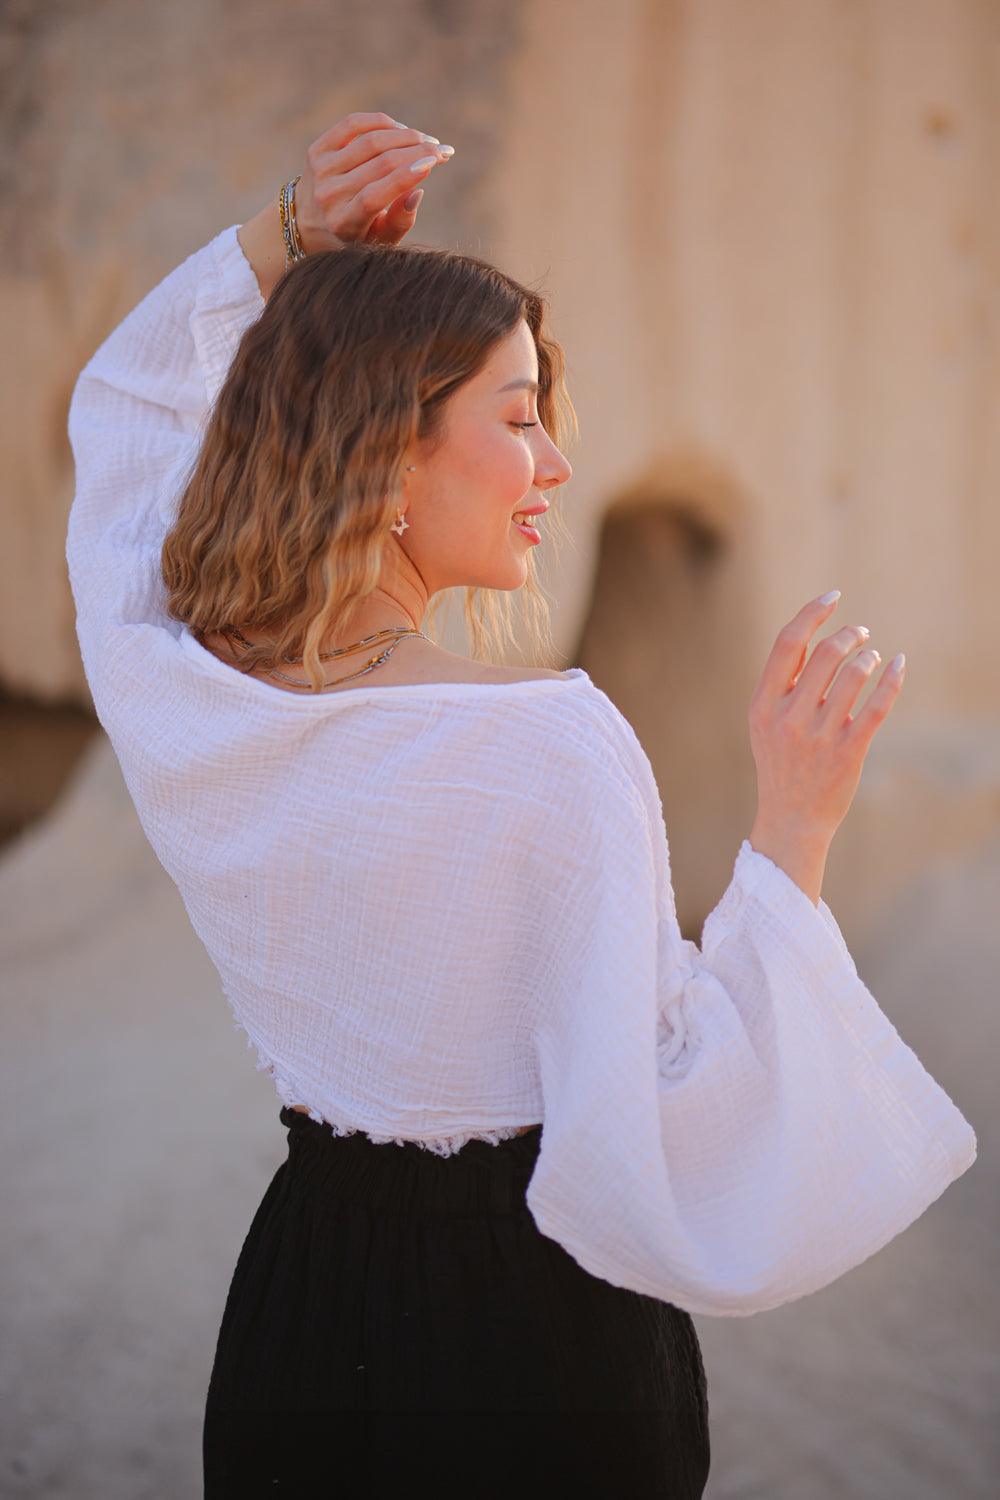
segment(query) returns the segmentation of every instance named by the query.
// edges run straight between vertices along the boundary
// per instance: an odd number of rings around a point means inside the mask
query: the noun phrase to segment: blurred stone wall
[[[81,364],[134,303],[188,253],[265,203],[321,130],[352,109],[382,109],[457,146],[455,160],[433,176],[414,238],[482,254],[550,293],[582,430],[563,504],[575,545],[562,556],[535,554],[553,609],[560,668],[579,661],[631,719],[654,764],[664,803],[681,927],[693,939],[724,888],[755,806],[746,703],[778,628],[808,599],[833,586],[844,591],[832,623],[867,623],[884,660],[907,650],[907,684],[867,760],[859,794],[831,853],[824,890],[864,978],[894,1024],[978,1130],[982,1160],[903,1236],[824,1292],[756,1319],[697,1320],[709,1372],[715,1500],[756,1495],[925,1500],[993,1494],[996,1474],[996,1009],[1000,690],[997,161],[1000,150],[1000,8],[995,0],[389,0],[173,0],[6,0],[0,8],[2,478],[0,497],[0,832],[25,825],[0,858],[0,1095],[10,1194],[0,1374],[10,1395],[0,1420],[10,1491],[55,1499],[198,1493],[203,1402],[223,1300],[246,1227],[284,1150],[273,1089],[234,1034],[217,978],[139,824],[81,675],[63,551],[74,478],[65,428],[69,395]]]

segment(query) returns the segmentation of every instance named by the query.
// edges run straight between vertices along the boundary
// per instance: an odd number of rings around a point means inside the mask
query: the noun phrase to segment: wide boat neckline
[[[261,681],[223,663],[196,639],[186,624],[181,624],[179,640],[181,645],[205,670],[230,682],[235,678],[251,693],[269,702],[279,698],[308,711],[324,709],[335,703],[390,696],[394,698],[447,697],[471,694],[475,696],[494,693],[559,691],[590,678],[583,667],[568,668],[564,676],[556,678],[538,678],[492,683],[440,682],[389,684],[378,686],[361,686],[316,694],[289,692]]]

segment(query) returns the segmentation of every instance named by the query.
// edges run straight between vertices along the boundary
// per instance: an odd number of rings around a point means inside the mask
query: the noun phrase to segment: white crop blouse
[[[976,1158],[976,1137],[967,1120],[900,1037],[859,976],[834,916],[744,839],[727,889],[705,922],[701,949],[678,931],[663,810],[651,766],[630,724],[583,670],[507,684],[358,685],[314,697],[291,693],[221,663],[166,613],[159,552],[202,429],[243,332],[265,305],[232,225],[182,262],[127,315],[80,372],[67,422],[77,471],[66,549],[80,647],[97,714],[112,743],[143,828],[216,968],[235,1019],[285,1104],[302,1103],[337,1135],[361,1130],[376,1143],[411,1142],[446,1156],[474,1136],[496,1144],[526,1123],[544,1126],[526,1201],[537,1226],[595,1276],[701,1314],[744,1317],[817,1291],[868,1257],[912,1223]]]

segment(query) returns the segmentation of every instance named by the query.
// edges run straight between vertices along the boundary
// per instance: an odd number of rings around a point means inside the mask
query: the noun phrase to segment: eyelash
[[[510,424],[522,429],[535,426],[540,424],[534,422],[528,422],[514,423]]]

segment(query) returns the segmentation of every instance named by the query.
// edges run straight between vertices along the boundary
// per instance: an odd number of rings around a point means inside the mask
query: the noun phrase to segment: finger
[[[366,237],[368,241],[375,241],[386,244],[398,244],[413,227],[424,192],[423,188],[417,188],[396,199],[388,208],[381,211],[376,217]],[[412,203],[412,207],[408,209],[404,206],[408,202]]]
[[[794,689],[794,697],[789,706],[791,711],[806,717],[814,713],[830,692],[834,677],[852,652],[867,644],[868,632],[865,626],[845,626],[822,640],[816,647],[802,671]]]
[[[409,146],[439,147],[440,143],[436,137],[405,126],[398,126],[393,123],[390,127],[376,126],[363,132],[357,132],[344,138],[339,145],[323,136],[309,148],[309,157],[314,169],[319,173],[336,173],[343,176],[390,150],[401,151]]]
[[[392,118],[383,112],[352,112],[338,121],[311,143],[310,151],[323,152],[340,150],[358,136],[370,131],[386,129],[398,129],[397,124]]]
[[[801,670],[811,640],[816,631],[832,612],[837,602],[836,597],[825,604],[819,599],[814,599],[804,606],[779,632],[752,694],[751,705],[758,707],[785,697]]]
[[[861,652],[843,666],[829,690],[819,701],[819,707],[824,725],[838,731],[852,721],[852,710],[862,689],[877,668],[881,660],[880,654],[872,647]]]
[[[376,224],[381,223],[381,231],[384,237],[396,242],[407,234],[413,226],[424,192],[424,188],[416,188],[397,198],[382,214]]]
[[[905,673],[905,657],[901,652],[884,669],[875,687],[860,711],[846,726],[846,732],[865,754],[875,733],[890,712],[900,693]]]
[[[441,148],[421,144],[404,148],[400,153],[394,150],[384,152],[334,180],[326,202],[337,204],[343,228],[350,234],[363,235],[369,228],[377,214],[425,180],[432,169],[448,157],[441,155]],[[316,193],[322,203],[323,189],[319,188]]]

